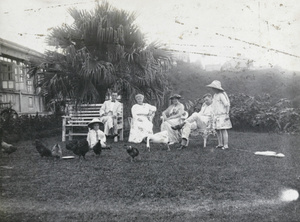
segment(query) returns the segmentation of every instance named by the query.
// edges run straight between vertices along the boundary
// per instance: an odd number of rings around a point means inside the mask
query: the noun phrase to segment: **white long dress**
[[[149,119],[149,112],[156,112],[156,107],[148,104],[147,103],[143,103],[142,105],[137,104],[133,105],[132,110],[131,108],[132,116],[132,120],[130,129],[130,133],[129,137],[128,142],[139,143],[146,137],[153,134],[153,124]]]

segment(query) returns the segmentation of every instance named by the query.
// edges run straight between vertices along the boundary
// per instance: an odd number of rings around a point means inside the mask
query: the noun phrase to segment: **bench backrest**
[[[67,120],[69,125],[87,125],[93,118],[97,118],[101,117],[99,112],[102,105],[103,104],[81,104],[76,106],[74,105],[68,105],[67,107],[66,114]],[[118,119],[118,127],[119,129],[123,128],[123,104],[121,104],[122,109],[122,113],[120,117]]]

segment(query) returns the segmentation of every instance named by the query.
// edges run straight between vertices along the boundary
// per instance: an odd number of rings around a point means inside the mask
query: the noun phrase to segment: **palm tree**
[[[68,10],[74,21],[72,25],[64,25],[60,27],[54,28],[48,39],[48,45],[56,47],[57,50],[46,53],[46,59],[38,66],[35,65],[31,70],[31,74],[35,76],[35,83],[45,97],[48,103],[54,100],[63,100],[70,99],[76,102],[103,102],[107,91],[111,89],[119,91],[127,105],[131,107],[136,93],[143,93],[148,101],[151,100],[159,107],[165,95],[169,90],[169,85],[165,74],[171,67],[171,58],[170,54],[163,50],[160,44],[156,42],[146,45],[145,37],[134,23],[136,18],[135,14],[117,9],[105,2],[97,5],[93,11],[87,11],[79,10],[72,8]]]

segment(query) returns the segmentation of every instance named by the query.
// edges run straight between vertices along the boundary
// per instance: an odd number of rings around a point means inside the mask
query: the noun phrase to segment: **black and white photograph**
[[[0,0],[0,222],[11,222],[189,222],[300,222],[300,6],[298,0],[162,0]]]

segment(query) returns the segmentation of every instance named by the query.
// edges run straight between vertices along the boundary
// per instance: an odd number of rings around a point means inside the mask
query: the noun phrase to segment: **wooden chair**
[[[203,140],[203,146],[205,149],[207,142],[207,138],[211,135],[216,136],[216,132],[214,128],[213,118],[211,118],[207,125],[206,129],[204,130],[197,129],[196,127],[197,126],[191,128],[195,128],[191,130],[191,134],[189,135],[194,136],[200,136],[198,135],[202,136]],[[196,125],[196,123],[192,123],[194,124]]]

